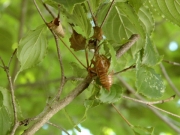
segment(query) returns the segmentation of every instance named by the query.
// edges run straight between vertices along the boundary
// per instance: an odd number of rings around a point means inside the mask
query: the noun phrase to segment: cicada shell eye
[[[48,22],[48,26],[57,36],[64,37],[65,34],[62,26],[59,20],[57,19],[59,18],[55,18],[54,20],[49,23]]]

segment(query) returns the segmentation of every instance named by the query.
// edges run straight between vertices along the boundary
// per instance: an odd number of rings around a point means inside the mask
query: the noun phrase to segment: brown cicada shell
[[[62,26],[59,20],[57,19],[59,18],[55,18],[54,20],[49,23],[48,22],[48,26],[57,36],[64,37],[65,34]]]
[[[113,75],[112,73],[108,74],[108,72],[110,65],[110,59],[108,59],[105,55],[101,55],[97,54],[96,56],[95,54],[95,61],[92,61],[92,62],[94,66],[94,67],[90,69],[92,73],[94,73],[99,77],[100,83],[101,81],[102,86],[108,90],[110,90],[110,88],[112,84],[112,75]]]

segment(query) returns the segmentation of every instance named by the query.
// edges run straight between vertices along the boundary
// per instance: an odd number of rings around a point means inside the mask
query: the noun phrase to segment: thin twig
[[[63,67],[62,58],[60,52],[59,44],[57,35],[50,29],[50,30],[54,37],[56,45],[57,50],[58,58],[60,64],[61,72],[61,82],[60,87],[58,91],[57,99],[59,100],[60,98],[61,93],[64,85],[65,83],[64,68]],[[34,1],[34,3],[41,17],[46,25],[48,26],[47,23],[44,18],[35,0]],[[47,11],[50,11],[49,8],[45,8],[49,10]]]
[[[117,75],[118,74],[126,71],[131,69],[136,68],[136,65],[133,65],[129,67],[117,72],[113,73],[113,75]]]
[[[175,117],[180,118],[180,116],[170,112],[157,107],[151,104],[146,104],[149,106],[161,111],[166,113],[170,115]]]
[[[173,83],[170,78],[166,71],[166,70],[162,63],[160,63],[160,67],[163,74],[171,87],[177,95],[179,98],[180,96],[180,92]]]
[[[64,69],[63,66],[62,57],[60,53],[60,51],[58,39],[57,35],[54,35],[56,34],[52,31],[56,44],[57,51],[58,57],[59,62],[61,71],[61,78],[60,87],[59,88],[57,97],[59,101],[60,97],[61,93],[62,93],[63,87],[65,83]]]
[[[149,102],[151,101],[144,101],[133,98],[126,96],[122,95],[123,98],[131,100],[137,102],[149,105],[160,104],[171,101],[172,100],[175,98],[175,95],[174,95],[167,99],[164,100],[154,101]]]
[[[167,72],[166,71],[166,70],[163,64],[161,63],[160,62],[160,67],[162,72],[166,79],[169,84],[178,97],[180,97],[180,92],[173,83],[170,78]],[[154,48],[157,54],[159,54],[157,48],[156,47]]]
[[[133,125],[123,116],[115,106],[116,105],[112,104],[113,107],[117,112],[125,121],[130,127],[133,127]]]
[[[93,15],[92,8],[91,8],[89,0],[87,0],[87,2],[91,15],[95,26],[97,26],[97,22],[95,16]]]
[[[131,35],[131,36],[128,41],[128,42],[122,45],[116,52],[116,57],[119,58],[120,57],[132,47],[139,38],[140,36],[138,34],[135,34]]]
[[[69,45],[65,45],[67,44],[59,37],[59,38],[61,41],[65,46],[73,55],[81,64],[82,66],[86,68],[86,67],[77,57],[70,49],[68,46]],[[41,17],[44,21],[47,26],[48,26],[40,10],[35,0],[34,1],[34,3]],[[54,34],[52,30],[50,28],[50,31]],[[48,28],[49,28],[50,27],[48,27]]]
[[[180,63],[170,61],[166,60],[164,60],[162,61],[176,66],[180,66]]]
[[[65,46],[72,54],[81,65],[86,69],[86,67],[77,57],[74,53],[68,46],[62,39],[62,38],[59,37],[59,38],[61,41]]]
[[[63,131],[68,135],[70,135],[65,129],[60,126],[57,125],[51,122],[47,122],[48,124],[53,126]]]
[[[60,5],[58,5],[58,13],[57,18],[60,19]]]
[[[113,5],[115,0],[112,0],[112,1],[108,10],[105,16],[103,21],[102,22],[100,26],[100,28],[102,28],[110,12],[112,8],[112,4]]]
[[[180,128],[175,125],[172,123],[170,121],[168,117],[162,115],[162,113],[161,113],[157,110],[153,108],[148,106],[148,108],[162,120],[168,125],[170,126],[168,127],[170,127],[175,131],[180,134]],[[119,81],[125,86],[128,90],[129,91],[132,93],[136,93],[136,91],[127,83],[121,78],[123,77],[118,76]],[[137,94],[134,94],[135,97],[143,101],[144,101],[144,98],[141,96]]]
[[[16,48],[13,53],[9,61],[8,66],[9,68],[10,66],[11,62],[13,58],[17,51],[17,48]]]
[[[17,116],[17,111],[15,97],[14,92],[14,88],[11,76],[9,72],[9,67],[7,67],[1,57],[0,56],[0,60],[3,65],[4,69],[4,70],[6,73],[10,86],[10,90],[12,102],[14,117],[14,123],[11,133],[11,135],[14,135],[16,130],[19,125],[19,124]]]
[[[61,41],[65,46],[73,55],[79,62],[80,64],[81,62],[81,64],[85,69],[86,67],[77,57],[73,52],[74,51],[70,51],[72,50],[67,46],[69,45],[65,45],[67,44],[59,37],[59,38]],[[34,1],[34,3],[41,17],[44,21],[47,26],[48,26],[40,10],[35,0]],[[54,35],[53,31],[50,29],[50,30],[53,34]],[[48,28],[49,28],[50,27],[48,27]]]
[[[87,67],[91,66],[89,64],[88,53],[87,48],[85,48],[85,52],[86,60]]]
[[[43,4],[43,5],[49,13],[50,13],[53,18],[55,18],[55,16],[46,4],[41,0]]]
[[[36,0],[33,0],[34,4],[35,4],[36,8],[38,11],[42,19],[47,26],[48,26],[46,21],[43,16],[36,2]]]

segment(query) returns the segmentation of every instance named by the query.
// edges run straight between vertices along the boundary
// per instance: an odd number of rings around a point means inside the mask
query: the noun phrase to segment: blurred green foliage
[[[165,12],[163,16],[159,9],[154,10],[158,0],[154,0],[149,3],[138,0],[136,4],[131,0],[116,4],[119,9],[117,13],[117,8],[113,8],[106,23],[104,25],[103,29],[109,44],[113,41],[113,47],[115,48],[127,40],[131,34],[138,33],[142,36],[141,38],[132,49],[122,56],[121,59],[116,62],[116,58],[113,58],[111,70],[119,71],[131,65],[136,62],[138,52],[145,47],[146,42],[145,38],[146,34],[151,38],[152,45],[156,46],[160,56],[161,56],[166,60],[180,62],[179,48],[174,51],[169,51],[169,44],[173,41],[179,45],[180,41],[179,15],[173,9],[172,14]],[[47,104],[48,100],[51,100],[55,95],[59,86],[61,74],[54,39],[50,31],[47,31],[46,36],[48,43],[48,47],[46,55],[40,63],[38,63],[35,67],[24,70],[19,74],[15,83],[15,95],[22,113],[24,119],[33,117],[39,114]],[[23,0],[0,1],[0,56],[4,61],[7,64],[15,48],[18,46],[20,39],[24,37],[29,30],[34,30],[39,26],[44,24],[32,1],[24,0],[24,5],[23,4]],[[93,82],[86,91],[85,91],[66,107],[66,111],[71,118],[76,123],[80,123],[86,114],[86,119],[80,124],[84,127],[90,130],[93,135],[111,135],[107,133],[112,131],[118,135],[133,134],[133,132],[130,128],[111,106],[110,104],[103,104],[91,106],[87,112],[84,104],[85,100],[89,98],[92,95],[94,87]],[[116,104],[123,115],[127,119],[134,125],[138,125],[144,127],[154,126],[154,135],[158,135],[161,133],[168,133],[173,135],[177,133],[145,106],[135,102],[130,101],[126,99],[120,99]],[[87,73],[65,46],[60,42],[61,55],[63,59],[64,73],[67,78],[74,76],[83,77]],[[82,25],[85,23],[78,20],[78,18],[67,18],[72,16],[66,12],[72,13],[75,5],[66,7],[68,3],[62,3],[64,11],[62,11],[61,20],[67,34],[64,40],[69,45],[70,29],[72,28],[68,25],[68,21],[71,22],[75,21],[77,25]],[[72,130],[74,127],[69,122],[63,111],[60,111],[49,120],[52,122],[61,126],[67,130]],[[163,63],[172,81],[178,89],[180,86],[179,79],[180,73],[179,67],[167,63]],[[160,60],[159,56],[155,56],[155,60],[156,61],[152,67],[156,72],[162,76],[166,89],[162,97],[158,96],[158,100],[164,99],[174,94],[174,92],[169,85],[163,76],[159,67],[154,65],[159,64]],[[172,101],[157,106],[161,108],[180,115],[180,105],[177,103],[180,97],[178,97]],[[136,73],[134,69],[123,73],[121,75],[127,83],[136,89],[135,84]],[[47,130],[42,128],[35,134],[39,135],[60,134],[62,131],[49,125]],[[80,82],[72,80],[66,83],[61,97],[64,97]],[[13,79],[20,68],[20,63],[17,58],[13,58],[13,59],[10,69]],[[0,86],[9,89],[9,86],[6,75],[2,68],[0,71]],[[3,113],[8,114],[8,109],[5,108],[6,105],[0,105],[0,117],[11,122],[9,115],[3,115]],[[45,8],[42,6],[41,2],[37,2],[47,22],[52,21],[52,18]],[[99,24],[102,21],[103,17],[107,10],[108,5],[104,4],[97,15]],[[85,21],[86,23],[83,28],[88,28],[87,31],[80,31],[86,34],[86,37],[90,37],[92,30],[90,22],[87,23],[90,19],[88,16]],[[85,54],[84,51],[74,52],[82,62],[86,64]],[[173,123],[180,127],[180,120],[170,116],[168,116]],[[100,5],[100,4],[90,0],[90,4],[92,1],[93,12],[95,12]],[[53,2],[57,2],[61,3],[63,1],[51,0],[46,1],[50,6],[57,5]],[[17,131],[17,135],[23,132],[27,128],[24,126],[20,126]],[[100,100],[107,102],[103,96],[107,94],[101,92]],[[126,89],[124,89],[123,93],[133,97],[133,93],[128,93]],[[58,12],[56,8],[50,7],[54,14]],[[115,77],[114,82],[115,84],[122,85]],[[119,18],[118,12],[122,12],[123,19]],[[76,4],[75,10],[77,11],[80,4]],[[134,19],[133,12],[139,13]],[[139,23],[139,18],[141,22],[145,21],[144,26]],[[84,0],[78,0],[74,3],[80,3]],[[110,54],[114,51],[109,46]],[[84,20],[86,14],[82,13],[82,17]],[[146,48],[142,51],[149,53]],[[150,17],[148,21],[142,19]],[[168,1],[170,6],[173,4],[167,0],[164,1]],[[81,7],[81,11],[86,7]],[[172,17],[176,17],[174,22]],[[144,8],[139,9],[142,5]],[[109,2],[104,0],[101,2]],[[164,2],[162,2],[161,4],[164,6]],[[155,54],[153,50],[151,54]],[[4,99],[1,99],[1,104]],[[24,9],[22,13],[20,11]]]

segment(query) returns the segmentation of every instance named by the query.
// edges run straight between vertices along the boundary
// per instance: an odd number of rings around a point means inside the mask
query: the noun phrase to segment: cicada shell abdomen
[[[108,90],[110,90],[111,86],[113,81],[112,74],[111,74],[103,73],[105,74],[100,74],[99,77],[101,83],[103,87],[107,89]]]

